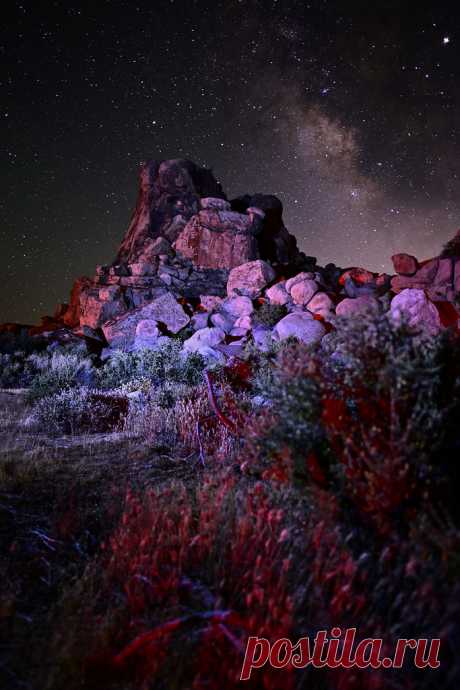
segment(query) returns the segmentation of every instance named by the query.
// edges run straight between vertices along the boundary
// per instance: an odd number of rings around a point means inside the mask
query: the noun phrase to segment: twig
[[[199,418],[196,423],[196,434],[199,447],[199,455],[201,463],[201,464],[204,468],[205,465],[205,458],[203,445],[201,439],[201,421]]]
[[[205,370],[204,375],[207,385],[209,401],[212,409],[221,423],[227,428],[235,435],[238,436],[237,428],[233,422],[227,417],[224,414],[219,407],[215,394],[212,381],[210,372]]]
[[[151,630],[141,634],[125,647],[113,660],[115,666],[122,666],[133,654],[137,653],[147,645],[161,640],[163,636],[171,634],[181,627],[185,624],[195,623],[205,621],[215,624],[220,624],[226,622],[234,616],[233,612],[229,610],[223,611],[211,611],[193,614],[183,617],[174,619],[164,623]]]

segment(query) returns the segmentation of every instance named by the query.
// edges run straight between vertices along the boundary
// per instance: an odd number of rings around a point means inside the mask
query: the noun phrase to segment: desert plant
[[[105,396],[91,391],[86,388],[74,388],[65,388],[55,393],[49,394],[41,398],[33,407],[32,416],[39,429],[44,429],[51,434],[63,434],[92,433],[104,431],[122,430],[128,409],[127,399],[115,396]]]
[[[92,362],[82,351],[70,352],[55,349],[52,353],[46,352],[39,354],[31,354],[26,361],[26,366],[30,374],[30,381],[29,398],[33,400],[42,398],[79,385],[81,381],[93,368]]]
[[[181,343],[173,340],[163,347],[154,350],[146,349],[133,352],[125,352],[117,349],[97,372],[97,386],[101,388],[113,389],[136,380],[143,381],[147,379],[156,385],[167,380],[191,385],[199,382],[205,365],[203,358],[197,354],[183,355],[181,347]]]
[[[253,316],[254,322],[257,325],[265,326],[271,328],[277,324],[288,312],[287,308],[283,305],[270,304],[269,302],[264,302],[254,314]]]

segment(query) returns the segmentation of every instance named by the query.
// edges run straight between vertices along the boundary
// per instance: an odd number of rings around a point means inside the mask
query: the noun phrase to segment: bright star
[[[446,45],[450,43],[450,37],[446,36],[443,39],[443,44]]]

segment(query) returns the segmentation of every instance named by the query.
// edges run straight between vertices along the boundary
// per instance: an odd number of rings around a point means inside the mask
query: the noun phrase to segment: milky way
[[[9,21],[4,22],[1,45],[5,67],[2,85],[2,223],[0,243],[4,289],[0,291],[0,320],[33,321],[65,299],[75,276],[93,273],[95,264],[110,261],[125,230],[135,201],[139,163],[148,158],[187,157],[212,168],[230,197],[256,191],[278,194],[283,201],[285,221],[306,253],[345,266],[360,264],[376,269],[390,269],[389,256],[395,251],[410,251],[422,258],[434,255],[460,225],[460,132],[459,103],[460,75],[458,13],[438,3],[368,2],[158,0],[147,2],[54,3],[42,8],[31,2],[12,4]]]

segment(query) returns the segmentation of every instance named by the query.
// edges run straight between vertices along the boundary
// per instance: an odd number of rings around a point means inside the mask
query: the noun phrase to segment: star
[[[445,45],[449,44],[451,40],[449,36],[445,36],[443,39],[443,44]]]

